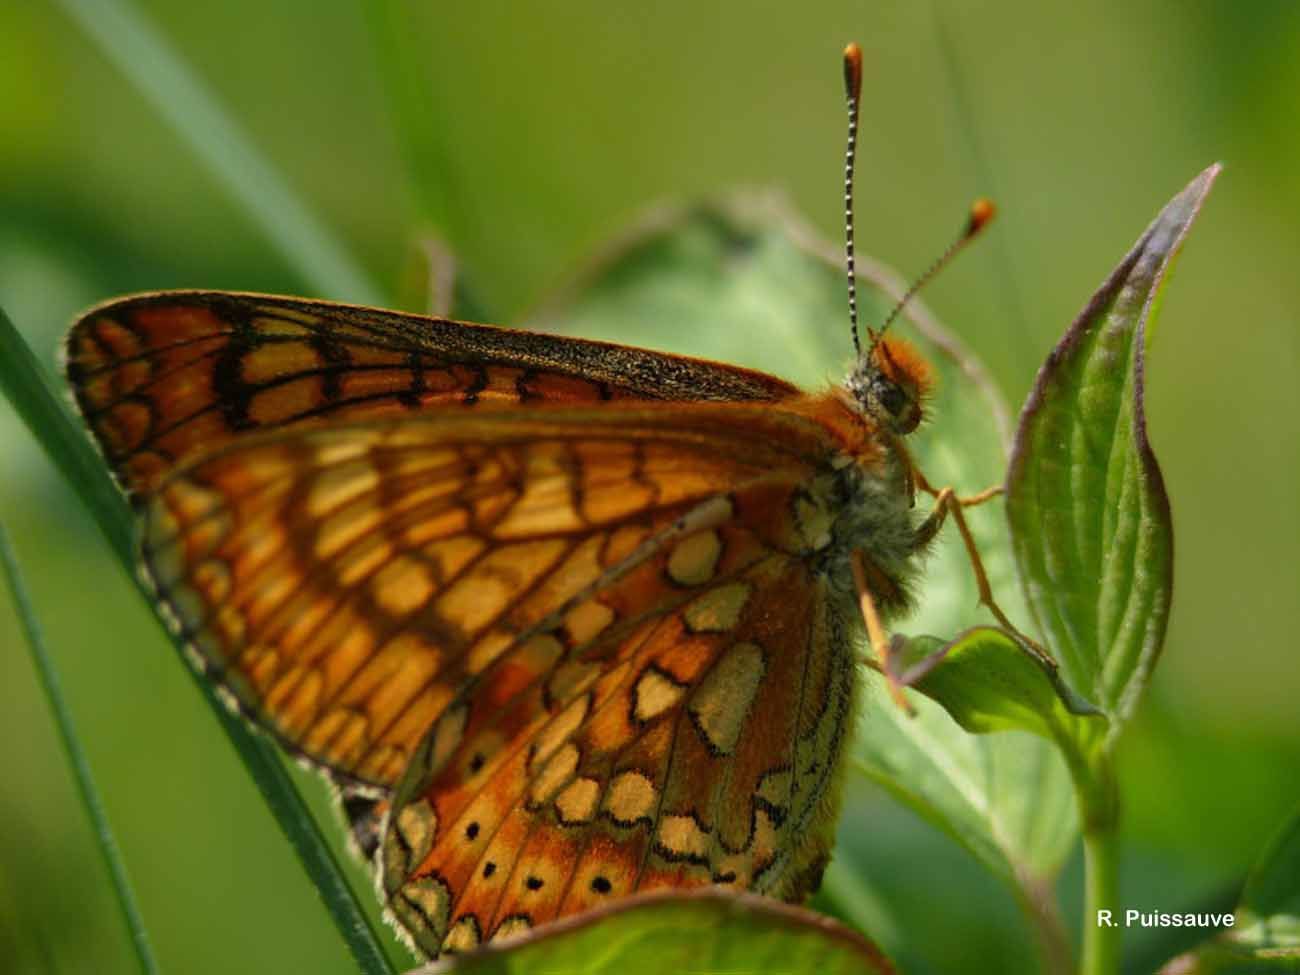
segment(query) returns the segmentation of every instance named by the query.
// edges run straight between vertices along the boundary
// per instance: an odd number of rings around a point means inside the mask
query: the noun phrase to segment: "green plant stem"
[[[345,876],[272,744],[252,731],[220,702],[214,688],[187,667],[303,866],[363,975],[392,975],[394,970]],[[135,551],[128,507],[110,482],[86,435],[78,429],[48,384],[45,372],[4,312],[0,308],[0,386],[58,470],[78,492],[146,602],[153,605],[134,571]]]
[[[1066,758],[1075,785],[1081,820],[1085,857],[1085,897],[1082,921],[1082,948],[1079,975],[1117,975],[1120,970],[1122,932],[1119,893],[1118,792],[1110,753],[1098,740],[1087,746],[1066,748]],[[1111,923],[1105,923],[1101,917],[1109,918]]]
[[[120,850],[113,834],[101,796],[95,784],[87,757],[82,749],[54,664],[48,653],[41,630],[4,525],[0,521],[0,562],[14,601],[16,612],[42,688],[54,718],[61,746],[71,769],[76,787],[88,816],[141,970],[146,975],[155,975],[159,970]]]
[[[1118,832],[1112,828],[1085,830],[1083,834],[1086,873],[1082,952],[1080,970],[1082,975],[1113,975],[1119,971],[1122,928],[1118,924],[1121,914],[1118,903]],[[1116,926],[1098,923],[1098,913],[1102,910],[1110,911]]]

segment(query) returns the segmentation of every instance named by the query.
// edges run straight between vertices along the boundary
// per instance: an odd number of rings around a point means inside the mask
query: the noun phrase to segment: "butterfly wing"
[[[644,616],[672,612],[694,588],[671,575],[680,536],[737,525],[737,504],[749,513],[730,553],[753,561],[769,550],[791,555],[805,545],[800,526],[780,508],[805,487],[828,447],[817,424],[757,406],[609,406],[474,412],[271,434],[235,442],[174,471],[143,502],[143,564],[161,602],[196,660],[243,711],[301,755],[353,781],[386,788],[397,780],[423,734],[467,688],[508,686],[482,677],[501,655],[523,648],[560,657],[605,631],[619,632]]]
[[[80,406],[116,475],[143,513],[145,570],[192,655],[242,711],[346,786],[360,845],[378,843],[376,796],[403,782],[384,842],[383,879],[393,909],[428,954],[566,915],[630,890],[720,882],[794,898],[808,888],[826,850],[832,773],[849,720],[854,668],[822,573],[813,568],[828,524],[809,490],[835,446],[826,426],[770,405],[797,392],[779,379],[728,366],[614,346],[294,299],[212,293],[170,293],[127,299],[87,313],[68,338],[68,372]]]
[[[775,377],[732,366],[627,347],[319,301],[239,293],[193,291],[146,294],[117,300],[90,310],[73,325],[66,343],[67,375],[81,411],[119,481],[131,494],[147,490],[178,463],[257,430],[404,416],[465,406],[496,406],[538,401],[576,403],[623,399],[744,401],[781,399],[798,391]]]
[[[836,793],[833,775],[852,725],[856,676],[848,639],[824,579],[803,560],[762,546],[743,567],[722,571],[724,562],[681,603],[658,597],[653,612],[547,667],[521,645],[494,666],[521,674],[502,695],[467,694],[454,703],[427,735],[397,790],[381,857],[381,886],[392,912],[424,954],[466,950],[640,890],[722,884],[796,900],[815,889],[831,843]],[[665,547],[655,561],[661,587],[675,586],[672,561],[689,548],[693,567],[713,543],[696,534]],[[730,530],[742,532],[747,520],[743,501]]]

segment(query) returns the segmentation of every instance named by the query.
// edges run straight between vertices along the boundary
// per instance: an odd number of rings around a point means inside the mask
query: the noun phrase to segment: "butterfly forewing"
[[[770,509],[776,497],[809,477],[813,428],[794,417],[779,423],[759,407],[705,406],[687,419],[674,410],[609,407],[599,410],[507,411],[278,433],[233,444],[166,477],[145,505],[144,560],[160,598],[203,663],[246,711],[306,757],[363,782],[390,785],[405,768],[414,744],[457,694],[501,654],[536,631],[589,630],[672,608],[672,595],[647,568],[648,559],[669,557],[669,542],[687,529],[703,530],[705,518],[725,521],[739,502],[752,506],[770,544],[791,548],[798,543]],[[787,431],[806,440],[766,438]]]
[[[600,343],[302,299],[222,292],[166,292],[121,299],[89,311],[73,326],[66,344],[68,376],[80,409],[118,479],[131,493],[148,489],[180,461],[215,449],[247,432],[291,425],[321,425],[353,420],[396,417],[453,407],[548,402],[591,402],[615,399],[771,400],[797,392],[780,379],[732,366]]]

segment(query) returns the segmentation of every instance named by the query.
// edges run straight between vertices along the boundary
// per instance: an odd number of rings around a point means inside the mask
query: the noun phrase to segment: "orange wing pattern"
[[[343,801],[361,846],[375,848],[386,905],[425,954],[466,949],[641,889],[723,884],[797,900],[815,886],[830,845],[841,751],[850,731],[856,675],[849,628],[859,628],[847,577],[848,538],[882,538],[880,566],[901,601],[911,522],[903,471],[890,469],[871,422],[832,395],[807,398],[779,379],[734,367],[634,349],[297,299],[196,292],[139,296],[90,311],[68,336],[68,375],[91,430],[142,516],[144,570],[193,660],[241,711],[344,787]]]
[[[150,489],[175,464],[254,430],[397,417],[454,406],[513,405],[534,401],[580,403],[615,399],[768,400],[789,396],[798,390],[775,377],[723,364],[607,344],[316,301],[230,292],[161,292],[117,300],[89,311],[73,327],[66,342],[67,374],[81,411],[119,481],[131,494]]]
[[[561,630],[572,649],[609,625],[673,608],[672,594],[647,581],[648,559],[702,519],[721,520],[729,493],[756,507],[755,524],[767,526],[763,544],[790,551],[797,541],[778,536],[789,520],[771,511],[773,484],[787,491],[809,479],[810,462],[764,438],[789,428],[814,449],[812,425],[753,407],[702,407],[683,419],[680,410],[611,406],[597,410],[499,411],[265,435],[201,458],[164,479],[144,505],[144,564],[161,600],[204,669],[232,694],[239,707],[305,757],[363,783],[387,787],[399,777],[421,735],[457,695],[506,651],[535,635]]]
[[[397,792],[381,859],[382,885],[391,909],[424,954],[465,950],[639,890],[721,884],[797,900],[816,887],[832,840],[833,775],[854,714],[854,663],[824,585],[802,561],[767,550],[739,571],[724,571],[746,539],[738,524],[721,547],[710,580],[677,606],[596,642],[576,661],[538,667],[523,645],[496,665],[520,673],[507,694],[467,693],[452,705],[423,743]],[[665,586],[673,574],[673,562],[689,550],[691,568],[704,575],[700,552],[713,551],[718,533],[700,533],[663,548],[654,562]],[[486,687],[507,684],[503,676],[488,674]]]

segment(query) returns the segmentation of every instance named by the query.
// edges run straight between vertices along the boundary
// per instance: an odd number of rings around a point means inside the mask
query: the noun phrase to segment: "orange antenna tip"
[[[845,89],[849,98],[855,101],[860,97],[862,78],[862,51],[857,43],[853,42],[846,46],[843,54]]]
[[[986,198],[979,198],[973,202],[967,227],[964,237],[968,239],[979,233],[996,215],[996,206],[992,201]]]
[[[881,335],[885,332],[903,309],[919,291],[963,249],[996,215],[996,206],[986,198],[979,198],[972,204],[967,222],[960,236],[955,239],[943,253],[912,285],[894,307],[878,330],[868,330],[874,344],[878,343]]]

